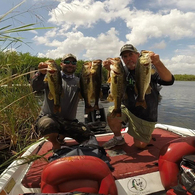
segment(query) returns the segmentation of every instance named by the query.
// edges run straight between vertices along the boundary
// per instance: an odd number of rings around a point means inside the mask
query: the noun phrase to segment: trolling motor
[[[102,105],[100,103],[99,105],[99,110],[94,110],[90,112],[87,114],[84,113],[84,121],[87,126],[91,129],[89,130],[96,132],[96,133],[106,131],[105,127],[107,126],[106,115],[105,116],[105,111]]]

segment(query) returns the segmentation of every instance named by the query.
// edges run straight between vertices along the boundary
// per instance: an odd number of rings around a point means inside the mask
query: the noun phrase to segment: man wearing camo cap
[[[64,143],[64,137],[70,137],[74,139],[79,143],[81,143],[89,139],[93,134],[84,124],[79,122],[76,119],[76,115],[79,99],[79,78],[75,74],[76,69],[77,65],[77,59],[75,55],[69,53],[63,56],[60,64],[61,68],[62,86],[62,93],[60,101],[61,112],[55,113],[53,111],[54,102],[50,100],[49,101],[48,96],[49,91],[48,84],[44,80],[45,76],[47,72],[47,64],[41,61],[38,66],[38,71],[35,75],[31,82],[34,91],[39,91],[44,90],[44,100],[40,114],[36,122],[35,126],[37,131],[41,133],[41,135],[45,137],[52,143],[53,151],[59,150]]]

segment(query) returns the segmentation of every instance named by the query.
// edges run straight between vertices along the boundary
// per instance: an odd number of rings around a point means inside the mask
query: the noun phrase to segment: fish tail
[[[121,109],[113,109],[112,113],[111,114],[112,117],[121,117],[122,116]]]
[[[147,107],[147,105],[145,100],[141,101],[136,101],[136,106],[135,104],[136,108],[138,106],[142,106],[145,110]]]

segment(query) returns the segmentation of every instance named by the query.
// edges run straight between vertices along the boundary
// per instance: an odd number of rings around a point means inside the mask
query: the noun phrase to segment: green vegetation
[[[174,76],[176,81],[195,81],[195,75],[189,75],[185,74],[183,75],[179,74],[175,74]]]
[[[1,42],[0,54],[0,122],[0,173],[15,159],[20,156],[23,151],[25,147],[36,141],[39,137],[35,130],[33,125],[35,121],[40,110],[37,97],[33,93],[28,81],[29,76],[31,72],[29,71],[32,64],[37,64],[40,59],[33,57],[28,53],[24,54],[13,51],[7,50],[10,46],[17,49],[21,44],[25,44],[22,38],[18,36],[20,32],[27,32],[32,30],[47,29],[47,27],[40,28],[34,27],[37,23],[25,24],[19,20],[20,13],[13,11],[24,2],[24,0],[6,13],[0,16],[0,22],[1,26],[0,31],[0,44]],[[9,21],[12,25],[14,20],[24,25],[14,27],[13,29],[11,25],[3,25],[3,21]],[[28,10],[25,12],[21,13],[22,16],[30,11]],[[34,13],[35,17],[39,18],[38,14]]]
[[[31,56],[30,53],[19,53],[15,51],[0,51],[0,98],[1,96],[0,105],[0,171],[1,172],[17,157],[21,155],[21,151],[28,146],[36,141],[40,138],[34,128],[34,124],[38,115],[40,111],[39,98],[35,93],[33,93],[29,82],[31,78],[36,71],[39,63],[48,60],[48,58],[40,58],[35,56]],[[81,68],[85,61],[79,60],[77,66],[76,75],[80,77]],[[103,82],[107,82],[106,81],[107,70],[103,69]],[[59,59],[55,59],[57,64],[60,66],[61,58],[57,58]]]

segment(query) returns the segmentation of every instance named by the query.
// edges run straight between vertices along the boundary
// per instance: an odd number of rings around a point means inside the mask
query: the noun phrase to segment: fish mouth
[[[147,66],[151,63],[147,63],[142,65]]]
[[[48,72],[52,74],[56,72],[56,70],[54,69],[47,69]]]
[[[112,72],[117,75],[120,75],[120,72],[115,71],[117,70],[111,69]]]

